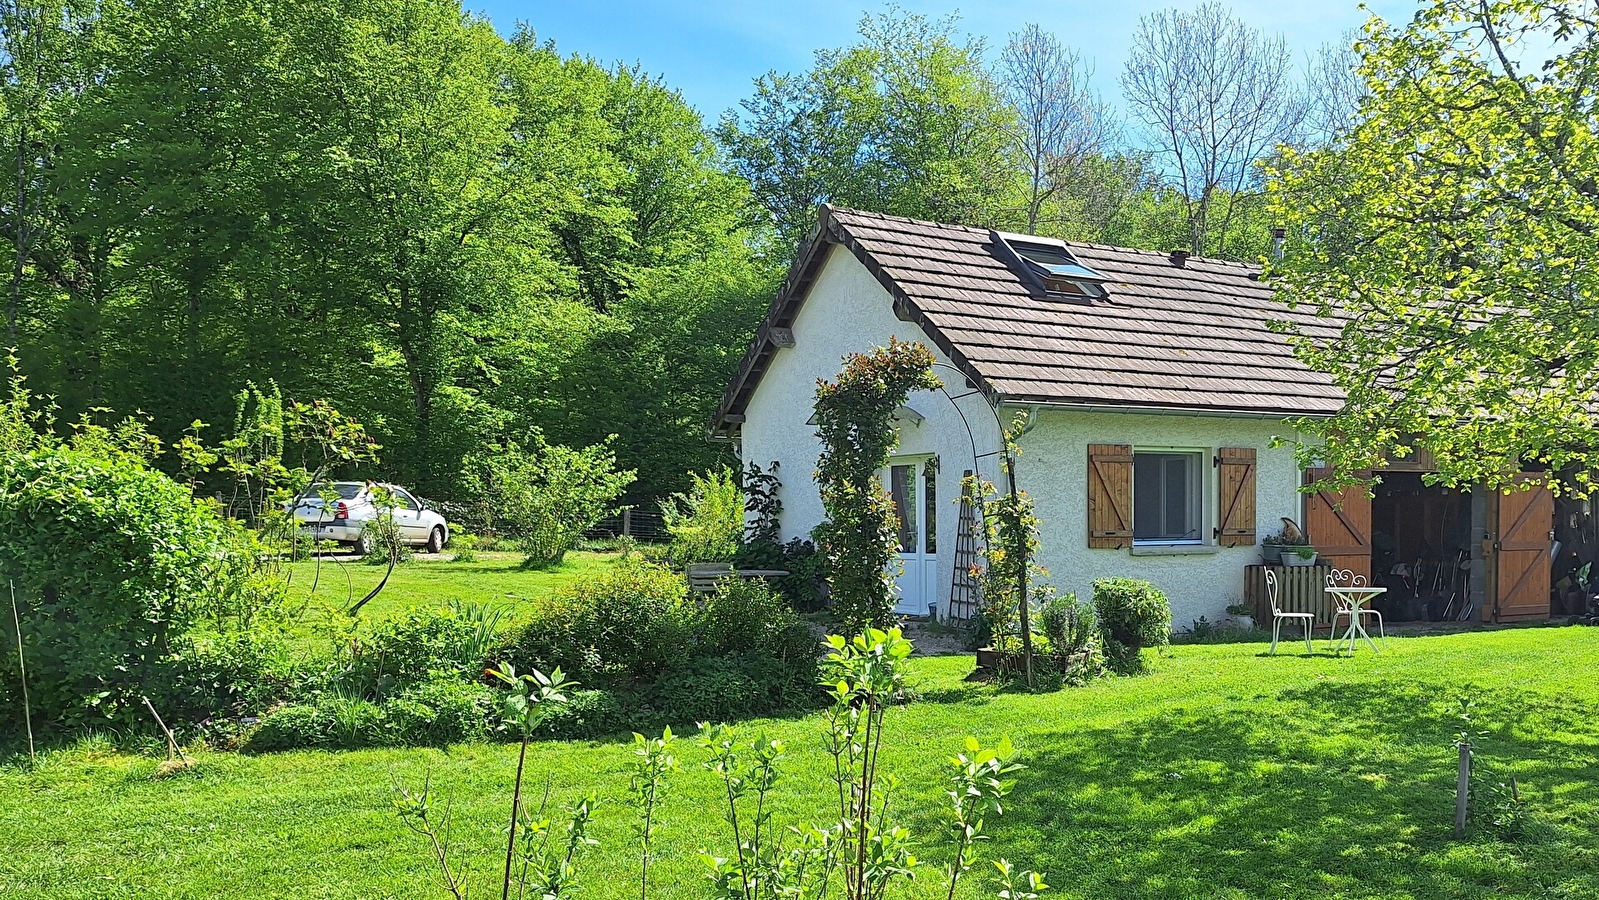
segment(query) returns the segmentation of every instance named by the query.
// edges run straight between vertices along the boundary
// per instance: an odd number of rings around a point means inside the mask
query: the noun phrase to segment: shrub
[[[463,483],[476,524],[493,534],[507,535],[521,542],[528,566],[543,567],[558,564],[583,533],[611,511],[613,503],[636,477],[632,470],[617,470],[610,437],[603,443],[579,449],[550,444],[535,429],[531,452],[514,443],[468,455],[463,462]]]
[[[352,749],[381,745],[387,741],[383,710],[375,704],[358,698],[342,697],[327,697],[308,704],[297,704],[283,707],[269,714],[247,741],[245,749],[252,752],[269,752],[298,749]]]
[[[136,719],[144,714],[134,705],[177,640],[200,615],[212,588],[211,563],[227,553],[222,522],[208,505],[194,501],[187,489],[129,455],[95,456],[75,449],[48,447],[26,453],[8,452],[0,463],[0,565],[12,582],[21,610],[30,695],[35,710],[60,723],[81,724],[109,718]],[[0,642],[0,679],[11,679],[17,670],[15,642]]]
[[[421,682],[437,674],[474,675],[482,670],[482,659],[479,624],[457,609],[412,610],[402,617],[382,623],[366,638],[351,640],[347,669],[341,679],[344,686],[372,699],[381,699],[405,686]]]
[[[478,560],[477,552],[480,548],[480,542],[477,536],[462,532],[457,532],[452,524],[448,546],[453,552],[452,562],[473,562]]]
[[[690,633],[690,614],[684,579],[663,567],[639,560],[618,563],[600,574],[541,600],[529,620],[509,632],[493,655],[497,662],[510,663],[520,670],[559,668],[591,684],[595,675],[651,676],[687,655]]]
[[[819,654],[819,644],[808,625],[784,604],[781,597],[773,593],[769,586],[758,580],[722,579],[698,616],[699,651],[702,655],[753,654],[766,657],[785,664],[804,667],[813,675]]]
[[[624,705],[615,694],[609,691],[592,689],[569,692],[567,703],[553,707],[542,719],[537,735],[557,740],[588,739],[628,731],[638,724],[624,711]]]
[[[175,643],[174,651],[161,662],[157,679],[145,687],[163,718],[169,721],[196,721],[214,716],[240,714],[262,708],[289,695],[302,676],[296,669],[297,662],[288,656],[280,640],[260,631],[224,634],[190,635]]]
[[[1069,593],[1063,596],[1057,596],[1042,604],[1038,613],[1039,624],[1056,654],[1064,656],[1080,652],[1088,647],[1096,627],[1093,607],[1078,600],[1075,594]]]
[[[790,573],[775,580],[779,590],[793,608],[805,611],[821,610],[825,602],[826,558],[809,539],[795,538],[786,543],[779,543],[774,539],[754,538],[742,545],[734,558],[736,568],[783,570]]]
[[[1114,671],[1125,673],[1141,671],[1143,664],[1140,652],[1143,647],[1169,644],[1171,625],[1171,611],[1165,595],[1150,582],[1121,578],[1094,581],[1094,609],[1099,622],[1100,635],[1107,662]]]
[[[741,659],[705,657],[693,661],[687,668],[669,673],[662,677],[652,693],[653,706],[658,714],[670,721],[686,722],[701,721],[721,721],[769,710],[768,692],[765,686],[748,672]]]
[[[690,473],[692,484],[690,492],[674,494],[660,504],[664,526],[671,535],[670,555],[678,563],[731,561],[738,551],[745,523],[744,497],[731,470],[724,468],[704,474]]]
[[[486,685],[453,677],[437,677],[408,688],[382,705],[385,727],[392,742],[407,746],[439,746],[482,738],[488,733],[492,717],[498,705],[498,694]]]

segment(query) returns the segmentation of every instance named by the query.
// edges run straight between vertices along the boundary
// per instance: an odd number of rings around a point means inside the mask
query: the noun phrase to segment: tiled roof
[[[736,423],[773,350],[770,332],[790,326],[819,267],[827,242],[845,245],[879,280],[894,298],[898,315],[922,324],[932,339],[996,400],[1269,415],[1329,415],[1341,408],[1344,396],[1327,375],[1311,371],[1296,359],[1286,337],[1268,326],[1270,320],[1292,321],[1303,334],[1327,337],[1335,326],[1307,311],[1292,311],[1274,301],[1256,266],[1196,257],[1180,261],[1165,253],[1072,242],[1063,243],[1079,260],[1108,277],[1107,296],[1085,304],[1038,296],[995,249],[996,235],[987,230],[823,207],[818,228],[791,272],[724,400],[715,428]]]

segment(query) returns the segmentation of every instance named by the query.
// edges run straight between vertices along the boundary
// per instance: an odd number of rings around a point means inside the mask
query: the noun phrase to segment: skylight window
[[[1111,279],[1079,261],[1063,244],[1021,235],[1010,236],[992,232],[996,250],[1022,275],[1037,296],[1088,302],[1108,296],[1104,284]]]

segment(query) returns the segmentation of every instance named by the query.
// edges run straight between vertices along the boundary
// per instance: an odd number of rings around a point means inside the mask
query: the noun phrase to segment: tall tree
[[[1146,141],[1186,205],[1190,250],[1197,255],[1234,256],[1240,200],[1259,185],[1258,161],[1295,136],[1304,112],[1290,57],[1282,36],[1266,36],[1245,24],[1219,3],[1207,2],[1190,11],[1164,10],[1141,18],[1121,79],[1130,114],[1142,124]]]
[[[1012,130],[1013,149],[1025,167],[1025,226],[1028,233],[1037,233],[1050,217],[1051,202],[1067,192],[1083,195],[1107,182],[1095,162],[1102,159],[1116,131],[1115,119],[1091,86],[1092,69],[1078,53],[1035,24],[1031,24],[1012,34],[999,59],[996,77],[1017,117]]]
[[[790,253],[815,221],[814,206],[824,201],[883,212],[959,223],[1005,224],[1017,207],[1018,174],[1009,157],[1007,140],[1015,116],[984,66],[982,41],[955,35],[956,19],[933,20],[893,8],[861,19],[858,43],[840,50],[818,51],[812,71],[801,75],[767,74],[756,81],[755,95],[741,103],[741,112],[726,113],[717,131],[737,172],[749,181],[755,199],[764,209],[781,245]]]
[[[92,0],[0,0],[0,124],[11,165],[12,189],[0,203],[5,233],[13,247],[7,311],[7,347],[16,347],[18,318],[21,311],[27,266],[56,219],[48,174],[55,161],[61,124],[86,83],[89,26],[96,13]]]
[[[1289,155],[1274,168],[1273,211],[1291,227],[1288,253],[1272,274],[1284,301],[1313,307],[1330,317],[1328,327],[1300,335],[1298,348],[1309,365],[1332,374],[1349,398],[1336,420],[1310,426],[1326,438],[1325,459],[1349,473],[1425,448],[1435,454],[1441,483],[1507,487],[1524,467],[1548,468],[1557,487],[1590,492],[1599,468],[1599,272],[1591,263],[1599,254],[1599,122],[1592,89],[1599,80],[1599,8],[1593,3],[1436,0],[1402,28],[1373,18],[1360,45],[1367,98],[1355,127],[1327,149]],[[1551,47],[1547,61],[1524,62],[1516,47]]]
[[[1317,144],[1327,144],[1337,139],[1354,126],[1361,101],[1366,93],[1366,86],[1359,73],[1361,59],[1355,48],[1360,35],[1358,29],[1343,33],[1337,41],[1322,44],[1308,60],[1305,94],[1305,114],[1304,129],[1306,137]]]

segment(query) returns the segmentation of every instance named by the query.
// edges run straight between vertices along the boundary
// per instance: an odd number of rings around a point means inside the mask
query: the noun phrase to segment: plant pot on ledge
[[[1291,567],[1306,567],[1315,565],[1318,556],[1314,549],[1306,547],[1284,547],[1281,556],[1281,565]],[[1307,555],[1304,551],[1309,551]]]

